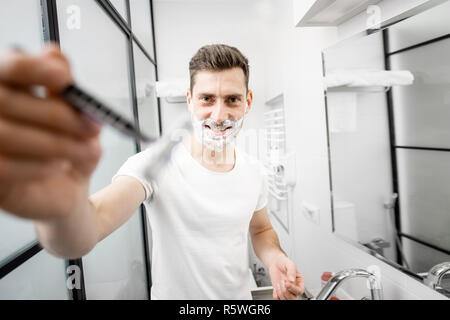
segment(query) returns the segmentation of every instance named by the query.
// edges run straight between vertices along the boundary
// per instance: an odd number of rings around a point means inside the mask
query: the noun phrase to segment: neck
[[[207,148],[197,140],[195,136],[191,135],[185,140],[185,144],[191,155],[195,159],[205,167],[211,169],[219,171],[230,171],[235,165],[235,149],[233,145],[229,144],[224,147],[222,151],[213,151]]]

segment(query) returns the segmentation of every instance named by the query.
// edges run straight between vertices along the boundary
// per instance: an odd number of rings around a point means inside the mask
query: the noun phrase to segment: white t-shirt
[[[195,300],[199,299],[212,300],[251,299],[249,275],[248,242],[249,224],[254,212],[263,209],[267,204],[267,185],[262,164],[255,158],[236,148],[236,163],[234,168],[227,173],[214,172],[204,167],[193,158],[183,143],[179,143],[173,148],[170,160],[157,177],[150,181],[145,177],[152,151],[151,147],[144,151],[129,158],[113,178],[123,175],[130,176],[140,181],[146,191],[146,198],[144,202],[152,230],[152,281],[151,298],[169,300]]]

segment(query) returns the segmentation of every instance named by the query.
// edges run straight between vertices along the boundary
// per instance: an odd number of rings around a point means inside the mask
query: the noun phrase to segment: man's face
[[[249,112],[252,100],[252,92],[247,90],[245,75],[241,68],[234,68],[221,71],[201,71],[196,74],[193,90],[188,92],[188,103],[193,110],[192,111],[198,120],[210,119],[215,120],[218,124],[226,120],[239,120],[243,118],[244,114]],[[245,108],[248,103],[248,109]]]

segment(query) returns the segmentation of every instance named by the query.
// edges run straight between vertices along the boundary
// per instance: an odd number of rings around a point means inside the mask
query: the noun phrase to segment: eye
[[[200,101],[205,104],[209,104],[213,103],[214,100],[213,97],[209,96],[204,96],[200,98]]]
[[[235,104],[240,102],[240,99],[237,97],[231,97],[230,96],[229,101],[231,104]]]

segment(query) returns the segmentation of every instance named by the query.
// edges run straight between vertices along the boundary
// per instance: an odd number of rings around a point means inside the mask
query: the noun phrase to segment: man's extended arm
[[[293,261],[289,259],[280,246],[279,239],[270,222],[266,207],[261,210],[255,212],[250,223],[249,229],[254,250],[257,256],[269,270],[271,281],[274,288],[273,293],[274,299],[286,299],[293,300],[298,298],[304,291],[304,280],[302,276]]]
[[[141,184],[133,178],[125,176],[120,176],[113,183],[91,196],[86,201],[86,205],[79,208],[69,216],[47,220],[34,222],[40,244],[48,251],[54,255],[64,258],[78,258],[84,256],[94,248],[97,243],[101,241],[126,222],[134,213],[145,198],[145,190]]]
[[[250,227],[249,229],[254,250],[258,258],[263,262],[266,267],[270,267],[275,258],[282,254],[282,255],[286,255],[282,249],[281,249],[278,237],[271,224],[268,215],[266,206],[262,210],[255,212],[250,223]]]

